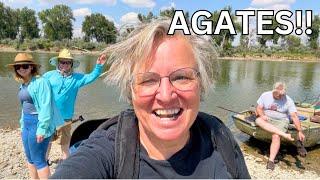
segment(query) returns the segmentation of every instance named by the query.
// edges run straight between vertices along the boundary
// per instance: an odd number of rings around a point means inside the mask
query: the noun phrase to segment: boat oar
[[[242,113],[238,112],[228,109],[224,107],[219,106],[215,106],[217,107],[224,110],[238,114],[244,114]]]
[[[66,126],[70,124],[72,124],[79,121],[83,121],[84,119],[82,115],[81,115],[76,119],[74,119],[70,121],[65,122],[64,124],[56,128],[57,130],[61,129],[61,128]]]
[[[99,75],[99,79],[100,78],[104,76],[108,73],[106,70],[105,72]]]

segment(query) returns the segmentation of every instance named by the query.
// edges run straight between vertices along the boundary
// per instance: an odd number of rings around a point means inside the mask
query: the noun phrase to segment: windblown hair
[[[32,68],[31,73],[32,77],[38,76],[39,74],[39,66],[31,64],[29,64],[29,66],[33,66],[33,70]],[[14,71],[14,78],[17,82],[21,83],[25,83],[25,81],[22,76],[20,76],[18,72],[15,70]]]
[[[107,62],[111,65],[107,73],[105,80],[106,83],[110,85],[117,85],[120,89],[121,98],[125,98],[131,104],[132,100],[131,93],[131,79],[133,75],[141,65],[149,62],[146,62],[151,55],[153,49],[157,43],[166,38],[174,36],[180,36],[185,38],[190,44],[192,46],[197,65],[197,68],[200,73],[201,97],[202,97],[206,94],[216,78],[219,70],[217,58],[217,51],[211,38],[205,38],[205,36],[200,36],[195,34],[191,31],[192,35],[184,35],[182,31],[175,31],[174,35],[166,35],[170,27],[170,20],[166,19],[159,19],[147,24],[144,24],[132,31],[126,39],[108,47],[103,51],[109,58]]]
[[[286,91],[286,84],[283,82],[276,82],[273,86],[273,90],[277,90],[278,88],[282,87],[283,90]]]

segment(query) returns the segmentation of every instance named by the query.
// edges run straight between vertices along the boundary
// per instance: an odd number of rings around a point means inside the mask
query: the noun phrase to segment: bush
[[[95,49],[96,48],[95,43],[89,42],[85,42],[84,44],[83,42],[83,46],[82,49],[86,49],[91,51]]]
[[[1,44],[8,45],[9,45],[9,44],[12,40],[10,38],[6,38],[1,40]]]
[[[320,50],[318,50],[320,49],[316,50],[315,54],[316,58],[318,58],[319,60],[320,56]]]
[[[267,57],[271,57],[273,53],[274,52],[270,49],[267,49],[263,52],[265,53]]]

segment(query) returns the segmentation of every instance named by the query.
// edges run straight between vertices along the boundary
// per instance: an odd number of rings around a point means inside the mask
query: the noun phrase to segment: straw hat
[[[32,56],[33,55],[31,55],[27,53],[18,53],[15,58],[14,61],[14,63],[5,65],[10,68],[12,68],[16,65],[29,64],[34,65],[40,67],[40,65],[36,63],[35,62]]]
[[[62,49],[59,54],[58,56],[54,57],[52,57],[49,61],[50,64],[56,67],[58,63],[58,60],[61,59],[68,59],[73,61],[73,68],[77,68],[80,64],[80,62],[76,60],[75,61],[71,53],[68,49]]]

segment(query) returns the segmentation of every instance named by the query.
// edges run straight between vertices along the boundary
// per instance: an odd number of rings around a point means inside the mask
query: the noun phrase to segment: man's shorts
[[[288,127],[290,123],[288,116],[286,114],[275,111],[269,110],[265,110],[264,112],[265,114],[268,118],[268,122],[270,123],[279,129],[283,132],[287,132],[288,128]]]
[[[57,143],[61,145],[69,145],[71,138],[71,124],[67,124],[69,125],[66,125],[60,128],[60,129],[56,131],[55,136],[53,139]]]
[[[285,118],[287,119],[275,119],[268,117],[268,122],[276,127],[283,132],[285,132],[286,133],[288,129],[289,124],[289,122],[290,124],[289,119]]]

